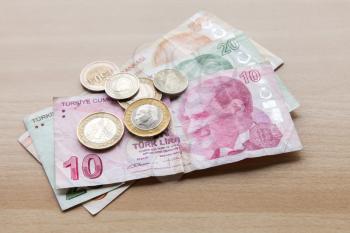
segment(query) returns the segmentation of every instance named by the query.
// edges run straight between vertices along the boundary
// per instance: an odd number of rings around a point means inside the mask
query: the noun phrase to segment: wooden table
[[[280,233],[329,232],[350,232],[350,89],[349,62],[350,52],[349,1],[272,1],[217,0],[213,1],[170,1],[164,0],[142,1],[42,1],[36,0],[18,1],[1,1],[0,28],[0,78],[1,82],[0,105],[1,155],[0,172],[0,232],[99,232],[254,232]],[[42,169],[15,140],[24,130],[22,120],[25,115],[50,105],[52,97],[76,95],[82,91],[78,78],[81,69],[86,63],[104,58],[122,65],[137,48],[151,42],[180,23],[200,9],[208,10],[244,30],[256,40],[283,58],[286,64],[277,72],[302,104],[293,115],[297,129],[304,145],[303,152],[249,160],[187,175],[182,181],[165,183],[152,179],[142,180],[95,217],[91,217],[82,207],[61,213]]]

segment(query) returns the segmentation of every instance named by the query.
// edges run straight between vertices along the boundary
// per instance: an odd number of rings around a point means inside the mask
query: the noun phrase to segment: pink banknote
[[[96,152],[89,150],[80,144],[76,135],[76,129],[80,120],[89,114],[100,111],[110,112],[123,119],[123,111],[119,105],[110,99],[104,94],[100,94],[54,99],[55,152],[56,184],[58,188],[90,186],[120,182],[154,176],[170,175],[182,172],[190,172],[194,170],[203,169],[234,162],[248,158],[285,153],[300,150],[302,146],[287,107],[277,85],[273,67],[269,64],[265,64],[224,71],[207,76],[200,76],[189,80],[189,88],[169,105],[172,115],[172,122],[170,131],[154,139],[143,139],[133,136],[126,132],[122,140],[112,150]],[[64,165],[71,162],[73,157],[77,158],[73,167]]]
[[[117,116],[122,120],[124,112],[120,105],[103,94],[92,94],[90,95],[54,99],[54,124],[55,154],[56,188],[60,188],[94,186],[104,184],[116,183],[143,178],[151,176],[159,176],[170,175],[183,172],[183,169],[178,138],[169,132],[165,133],[161,136],[153,139],[143,139],[132,136],[126,130],[122,139],[114,148],[104,151],[93,151],[88,149],[79,143],[76,134],[77,127],[79,123],[83,118],[92,113],[101,111],[108,112]],[[71,163],[71,167],[66,165]]]
[[[302,146],[283,98],[277,85],[273,68],[269,63],[250,67],[245,67],[232,70],[228,70],[211,75],[191,79],[185,93],[171,103],[171,108],[174,132],[180,138],[185,171],[188,172],[199,169],[203,169],[219,165],[238,161],[247,158],[278,154],[300,150]]]

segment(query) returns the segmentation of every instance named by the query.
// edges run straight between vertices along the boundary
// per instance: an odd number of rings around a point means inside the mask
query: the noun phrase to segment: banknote
[[[246,35],[242,32],[236,32],[235,34],[229,33],[224,37],[199,49],[199,50],[184,58],[167,64],[158,66],[151,70],[147,69],[143,70],[146,76],[152,77],[157,72],[165,68],[176,69],[185,75],[189,79],[215,73],[219,71],[238,68],[238,67],[249,66],[263,63],[267,63],[265,59],[256,48],[256,47]],[[277,83],[280,89],[289,111],[293,111],[301,105],[299,103],[290,92],[281,79],[276,74]]]
[[[257,42],[255,40],[251,39],[251,41],[259,51],[262,56],[266,58],[266,60],[270,62],[275,70],[282,66],[284,62],[283,61],[280,57],[277,56]]]
[[[272,53],[252,39],[245,35],[242,31],[235,29],[219,18],[207,12],[199,12],[177,28],[170,32],[150,46],[143,49],[135,54],[122,68],[123,71],[134,73],[138,75],[148,76],[152,76],[154,71],[160,67],[171,66],[183,60],[189,59],[189,57],[197,57],[196,61],[212,60],[218,58],[217,63],[204,63],[204,70],[213,69],[215,65],[227,65],[222,67],[217,66],[215,70],[224,69],[230,69],[241,66],[251,65],[264,62],[268,60],[272,65],[276,69],[283,64],[282,59]],[[295,110],[300,104],[290,92],[281,79],[277,76],[278,85],[280,86],[284,98],[288,105],[289,111]],[[222,63],[221,60],[227,60],[231,64]],[[210,54],[210,56],[202,56],[200,55]]]
[[[190,56],[190,57],[171,65],[191,79],[196,76],[201,76],[211,74],[223,70],[232,69],[244,66],[250,66],[263,63],[265,62],[265,58],[261,56],[255,46],[243,32],[236,35],[231,35],[229,34],[225,37],[204,47]],[[278,84],[289,111],[293,111],[301,105],[299,103],[290,92],[280,78],[276,74],[277,84]],[[160,69],[161,67],[156,68]]]
[[[40,159],[36,151],[32,142],[32,138],[30,136],[29,132],[27,131],[21,135],[18,139],[18,142],[41,164]]]
[[[55,162],[56,188],[62,188],[92,186],[122,182],[153,176],[163,176],[176,174],[183,171],[179,142],[178,138],[169,131],[156,138],[146,139],[132,136],[126,129],[123,137],[113,149],[98,151],[93,151],[80,144],[77,138],[77,128],[80,121],[89,114],[97,112],[107,112],[113,114],[123,120],[124,111],[117,102],[112,100],[105,94],[93,94],[89,95],[62,98],[54,98],[54,110]]]
[[[81,188],[61,189],[56,189],[55,185],[54,160],[53,114],[52,108],[47,108],[45,109],[27,116],[24,120],[25,125],[32,139],[33,144],[47,176],[50,184],[54,192],[61,209],[65,210],[94,198],[114,189],[121,185],[121,184],[116,185],[99,187],[94,189],[82,187]]]
[[[126,134],[118,145],[109,151],[93,152],[80,144],[76,137],[76,129],[80,120],[92,112],[107,111],[123,119],[122,109],[114,102],[110,100],[105,94],[100,94],[63,98],[59,98],[54,101],[55,123],[56,184],[60,188],[80,186],[90,186],[143,178],[149,176],[162,176],[202,169],[238,161],[247,158],[285,153],[300,150],[302,146],[283,98],[277,85],[275,74],[271,64],[262,64],[228,70],[205,76],[200,76],[190,79],[188,89],[180,96],[172,101],[169,107],[172,113],[172,126],[168,133],[160,137],[146,140]],[[84,158],[94,156],[92,166],[99,169],[84,167],[84,162]],[[64,165],[71,161],[72,156],[76,156],[74,169]]]
[[[129,184],[124,184],[121,186],[104,194],[84,203],[83,206],[90,214],[95,215],[99,212],[124,192],[131,186],[131,183],[127,183]],[[31,139],[30,135],[27,131],[21,135],[18,139],[18,141],[35,159],[40,163],[41,163],[38,155],[35,149]]]
[[[129,182],[121,186],[116,189],[102,195],[88,202],[83,205],[92,215],[96,215],[98,213],[108,205],[114,200],[126,191],[132,184],[132,182]]]
[[[290,115],[279,89],[273,68],[270,64],[264,64],[228,70],[205,76],[198,76],[190,80],[186,92],[178,98],[172,101],[170,107],[172,114],[174,132],[180,139],[185,172],[212,167],[241,160],[247,158],[278,154],[301,150],[302,146]]]
[[[168,64],[183,58],[197,51],[201,48],[208,45],[216,40],[224,38],[228,33],[235,35],[241,31],[232,27],[232,26],[210,13],[202,11],[192,16],[185,22],[159,39],[151,45],[144,48],[140,51],[136,52],[130,60],[122,67],[122,71],[129,72],[139,75],[145,75],[145,71],[154,69],[158,66]],[[258,49],[261,49],[261,54],[267,55],[266,59],[269,60],[276,70],[284,61],[266,49],[259,45]]]

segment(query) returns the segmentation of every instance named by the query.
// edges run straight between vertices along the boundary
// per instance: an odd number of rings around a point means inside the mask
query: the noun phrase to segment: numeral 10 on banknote
[[[82,168],[83,174],[86,178],[93,179],[97,178],[101,175],[103,170],[102,161],[100,157],[98,155],[94,154],[89,154],[84,157],[84,158],[82,162]],[[71,178],[73,180],[79,180],[79,167],[78,169],[79,163],[79,158],[75,156],[71,156],[68,160],[63,163],[63,167],[66,168],[70,168]],[[92,173],[91,164],[94,163],[94,170]]]
[[[243,79],[246,84],[247,84],[251,81],[253,82],[257,82],[261,79],[261,75],[259,71],[257,70],[252,70],[248,71],[244,71],[238,76]]]

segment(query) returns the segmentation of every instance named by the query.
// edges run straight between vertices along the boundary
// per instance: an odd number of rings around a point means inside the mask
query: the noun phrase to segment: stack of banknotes
[[[86,115],[100,111],[108,112],[123,119],[123,107],[104,93],[89,93],[85,92],[73,97],[53,97],[53,105],[24,117],[24,123],[27,131],[18,140],[43,167],[59,205],[63,211],[81,204],[94,216],[130,187],[135,180],[153,176],[160,177],[190,172],[239,161],[244,159],[278,154],[301,150],[302,146],[290,114],[300,105],[274,71],[284,63],[280,58],[254,41],[249,36],[208,12],[198,12],[185,22],[150,45],[137,51],[125,65],[121,66],[120,71],[130,73],[138,77],[153,79],[155,73],[167,69],[175,69],[188,78],[188,87],[178,98],[169,98],[163,94],[163,101],[169,108],[171,115],[171,122],[167,131],[155,137],[147,138],[138,137],[126,131],[120,142],[111,149],[95,151],[80,144],[76,135],[77,125]]]

